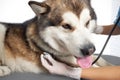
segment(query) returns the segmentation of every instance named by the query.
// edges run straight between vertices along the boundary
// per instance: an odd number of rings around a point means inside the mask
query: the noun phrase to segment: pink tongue
[[[92,63],[92,57],[90,56],[83,58],[78,58],[77,61],[78,65],[82,68],[87,68],[91,67]]]

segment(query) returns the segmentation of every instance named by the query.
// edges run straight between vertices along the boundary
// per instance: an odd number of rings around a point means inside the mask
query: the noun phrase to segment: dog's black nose
[[[96,50],[94,45],[92,44],[90,44],[85,46],[83,47],[85,48],[81,49],[82,54],[85,56],[87,56],[93,54],[95,51]]]

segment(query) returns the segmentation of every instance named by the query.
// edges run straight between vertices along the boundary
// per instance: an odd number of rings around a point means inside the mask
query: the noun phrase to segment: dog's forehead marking
[[[85,8],[85,10],[84,8],[80,14],[80,22],[81,24],[85,24],[87,21],[91,19],[90,14],[90,13],[89,9]]]
[[[82,26],[86,24],[88,20],[92,19],[91,18],[90,15],[90,11],[86,8],[82,10],[79,17],[75,14],[74,13],[69,11],[69,12],[64,13],[62,17],[63,18],[63,22],[66,23],[67,23],[73,26],[73,27],[77,27],[78,25],[82,25]]]
[[[68,12],[64,13],[62,17],[63,17],[63,22],[66,23],[67,23],[75,27],[79,22],[79,18],[73,13],[71,12]]]

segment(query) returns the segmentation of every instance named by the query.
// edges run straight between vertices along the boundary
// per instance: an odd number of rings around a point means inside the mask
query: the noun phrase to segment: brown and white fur
[[[41,65],[40,56],[44,51],[52,54],[59,60],[64,62],[68,64],[76,65],[76,58],[74,57],[84,57],[90,55],[94,53],[95,49],[92,39],[92,34],[96,32],[97,29],[99,31],[97,27],[96,26],[96,16],[94,11],[90,4],[90,0],[45,0],[47,1],[40,2],[30,1],[29,4],[35,13],[36,17],[23,23],[14,24],[10,23],[5,23],[1,22],[0,25],[0,76],[8,75],[12,72],[30,72],[37,73],[46,72],[47,70]]]

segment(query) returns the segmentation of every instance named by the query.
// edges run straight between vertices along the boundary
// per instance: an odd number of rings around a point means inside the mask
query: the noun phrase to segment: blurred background
[[[25,21],[34,17],[35,15],[33,11],[31,9],[28,4],[28,1],[31,1],[29,0],[0,0],[0,22],[18,23],[21,23]],[[116,17],[118,10],[120,6],[120,0],[90,0],[93,2],[91,2],[94,9],[97,15],[98,20],[97,21],[98,25],[106,25],[113,24],[114,21]],[[105,55],[110,55],[119,56],[120,58],[120,36],[118,35],[116,36],[112,36],[112,37],[109,42],[104,52]],[[97,49],[95,53],[97,53],[98,54],[101,50],[104,44],[107,37],[106,35],[95,35],[94,37],[96,48]],[[34,0],[36,1],[40,1],[40,2],[44,0]]]

